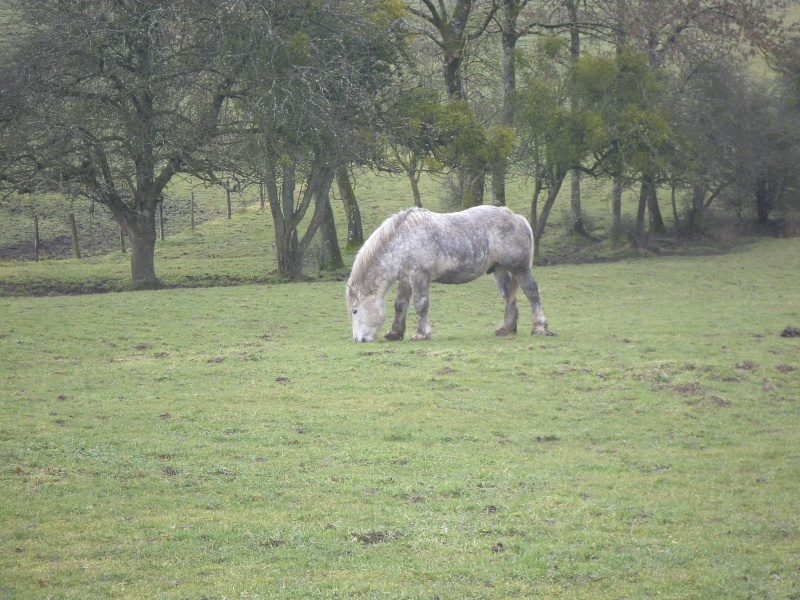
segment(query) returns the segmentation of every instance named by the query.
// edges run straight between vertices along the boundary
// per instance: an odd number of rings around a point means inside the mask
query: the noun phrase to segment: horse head
[[[353,339],[357,343],[373,342],[377,336],[386,318],[386,309],[384,299],[374,295],[361,294],[348,284],[347,289],[347,302],[352,324]]]

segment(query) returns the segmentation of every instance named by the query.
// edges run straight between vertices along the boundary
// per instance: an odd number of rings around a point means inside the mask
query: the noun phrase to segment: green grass
[[[340,282],[30,298],[2,298],[2,433],[1,585],[3,598],[726,598],[799,598],[800,533],[800,340],[778,336],[786,325],[800,326],[800,239],[763,241],[726,256],[555,266],[536,271],[554,338],[494,338],[503,308],[490,278],[467,285],[432,289],[433,341],[353,345]]]

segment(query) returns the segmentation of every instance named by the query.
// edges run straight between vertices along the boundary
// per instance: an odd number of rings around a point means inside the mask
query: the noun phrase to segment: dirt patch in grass
[[[356,540],[365,545],[374,545],[388,542],[402,537],[402,533],[389,531],[373,531],[375,532],[363,533],[353,533],[352,535]]]
[[[697,399],[687,400],[686,405],[699,408],[726,408],[731,406],[732,402],[730,401],[715,395],[707,395]]]
[[[744,362],[737,364],[736,367],[738,370],[747,371],[752,371],[758,369],[759,365],[751,361],[744,361]]]
[[[665,386],[668,388],[680,394],[685,397],[689,397],[696,396],[703,393],[703,387],[700,383],[695,381],[691,383],[685,384]]]

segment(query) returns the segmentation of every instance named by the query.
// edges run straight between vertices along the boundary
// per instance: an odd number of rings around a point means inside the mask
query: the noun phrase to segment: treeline
[[[52,0],[14,4],[15,35],[4,40],[0,103],[2,130],[2,187],[8,193],[60,192],[67,197],[85,196],[104,206],[131,240],[131,271],[135,286],[155,287],[156,212],[167,185],[178,174],[189,174],[211,184],[261,185],[274,221],[279,270],[286,279],[300,278],[304,254],[316,235],[331,265],[341,261],[329,198],[334,182],[344,200],[351,248],[363,241],[359,209],[350,180],[354,166],[406,174],[417,204],[423,204],[417,185],[423,172],[448,173],[454,202],[464,207],[487,202],[504,205],[506,180],[523,175],[532,182],[530,218],[538,247],[558,194],[566,181],[570,187],[570,220],[577,235],[587,234],[581,201],[581,178],[602,178],[612,191],[612,235],[623,243],[644,244],[648,232],[662,232],[670,221],[686,236],[704,233],[710,207],[723,206],[744,220],[765,226],[778,215],[788,220],[800,207],[800,34],[783,21],[787,10],[797,18],[799,3],[761,0],[360,0],[175,0]],[[639,199],[634,220],[624,219],[621,198],[624,189],[636,189]]]

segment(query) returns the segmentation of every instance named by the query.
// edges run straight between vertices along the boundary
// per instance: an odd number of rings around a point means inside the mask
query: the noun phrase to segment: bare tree
[[[176,174],[208,169],[200,156],[219,133],[230,99],[240,93],[236,78],[246,64],[246,55],[227,52],[226,35],[235,15],[217,3],[203,0],[181,0],[167,4],[153,0],[133,1],[86,0],[81,2],[53,1],[19,3],[18,14],[24,24],[8,51],[2,84],[3,105],[2,180],[4,187],[24,192],[44,191],[86,196],[108,208],[114,220],[131,238],[131,276],[135,288],[158,286],[154,263],[156,209],[165,188]]]

